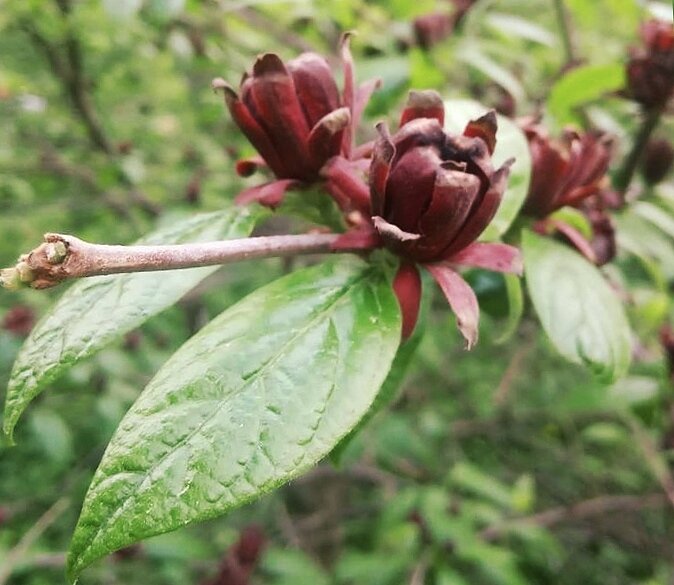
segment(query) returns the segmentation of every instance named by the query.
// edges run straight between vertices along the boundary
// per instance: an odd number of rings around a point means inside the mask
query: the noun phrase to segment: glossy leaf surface
[[[83,279],[72,285],[34,328],[25,342],[13,367],[7,394],[3,426],[4,432],[10,436],[21,414],[30,402],[64,371],[140,325],[153,316],[172,305],[207,276],[217,270],[217,265],[182,270],[102,276]],[[195,216],[175,222],[150,234],[138,242],[145,244],[173,244],[221,240],[247,236],[251,231],[259,214],[246,208],[237,207],[223,211]]]
[[[525,230],[522,239],[527,287],[535,309],[547,334],[559,352],[571,361],[585,364],[602,378],[611,381],[621,377],[626,373],[630,361],[631,347],[630,329],[622,306],[616,294],[597,268],[572,249],[548,237],[543,237]]]
[[[400,339],[400,312],[384,271],[351,256],[298,271],[256,291],[220,315],[176,352],[150,383],[118,427],[91,484],[72,543],[68,568],[71,579],[96,559],[143,538],[216,516],[247,502],[293,478],[321,459],[355,426],[369,408],[389,370]]]

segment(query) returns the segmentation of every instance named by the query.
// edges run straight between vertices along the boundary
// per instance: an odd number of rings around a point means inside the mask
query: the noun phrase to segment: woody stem
[[[95,244],[84,241],[71,235],[46,234],[44,243],[22,257],[16,267],[0,271],[0,284],[8,288],[25,285],[40,289],[53,286],[65,280],[90,276],[137,272],[160,271],[225,264],[256,258],[283,257],[296,255],[333,252],[332,246],[341,234],[314,234],[269,236],[201,243],[191,243],[175,245],[134,245],[130,246]],[[356,249],[340,249],[336,252],[350,252]]]

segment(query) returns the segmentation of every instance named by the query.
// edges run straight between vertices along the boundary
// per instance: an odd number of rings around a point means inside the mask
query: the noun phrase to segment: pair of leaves
[[[110,443],[89,490],[71,547],[68,568],[72,581],[93,560],[140,539],[219,514],[248,501],[294,477],[327,455],[367,412],[389,370],[399,342],[400,318],[385,266],[347,257],[297,272],[264,287],[226,311],[183,346],[159,372],[127,414]],[[60,300],[29,337],[16,363],[5,412],[5,429],[10,433],[25,406],[59,374],[177,300],[215,268],[209,267],[179,271],[99,277],[78,282]],[[239,208],[193,218],[156,232],[143,243],[175,243],[243,236],[251,231],[257,217],[249,210]]]
[[[529,293],[542,325],[551,340],[560,353],[572,362],[583,363],[607,382],[616,380],[627,372],[631,355],[631,332],[622,305],[617,296],[597,268],[591,264],[575,251],[551,238],[540,236],[525,230],[522,236],[522,246],[525,263],[525,274]]]

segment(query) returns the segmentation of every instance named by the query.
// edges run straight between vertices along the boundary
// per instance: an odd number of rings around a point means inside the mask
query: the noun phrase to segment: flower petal
[[[331,70],[325,58],[315,53],[308,52],[303,54],[288,62],[287,67],[292,77],[300,104],[304,113],[309,127],[313,127],[325,116],[340,107],[339,92]]]
[[[481,138],[487,145],[490,155],[494,153],[496,143],[497,121],[495,111],[492,110],[475,120],[472,120],[468,123],[463,132],[464,136]]]
[[[439,93],[433,90],[427,90],[419,91],[413,90],[409,92],[406,106],[403,110],[400,121],[400,127],[413,119],[424,118],[432,118],[437,119],[441,126],[444,126],[444,122],[445,114],[443,101]]]
[[[353,123],[357,120],[355,109],[356,98],[355,91],[355,78],[353,58],[350,49],[350,40],[353,32],[347,32],[342,35],[340,43],[340,51],[342,62],[344,79],[343,84],[343,97],[342,101],[344,106],[348,107],[351,113]],[[353,128],[349,127],[345,132],[343,153],[348,159],[350,156],[354,138]]]
[[[466,341],[466,349],[471,349],[477,341],[478,337],[479,307],[475,293],[462,277],[446,263],[425,264],[425,268],[429,271],[440,287],[456,317],[458,327]]]
[[[422,289],[422,285],[419,273],[417,268],[413,263],[402,262],[393,281],[393,289],[398,300],[402,317],[402,339],[404,340],[410,337],[414,329],[418,319]]]
[[[391,140],[387,125],[383,122],[376,125],[379,134],[379,138],[375,142],[372,154],[372,159],[369,171],[369,182],[371,199],[372,215],[380,215],[384,213],[386,184],[389,176],[391,162],[395,155],[396,150]]]
[[[293,80],[280,58],[274,54],[268,53],[259,57],[253,66],[253,79],[247,81],[248,93],[243,93],[243,99],[247,104],[249,98],[254,108],[256,117],[266,130],[290,175],[294,178],[302,178],[311,172],[309,156],[306,143],[310,129],[297,97],[296,90]]]
[[[339,154],[342,141],[343,134],[351,119],[349,109],[344,107],[335,110],[329,113],[319,120],[312,129],[308,139],[308,149],[314,165],[318,170],[330,158]]]
[[[331,245],[331,249],[336,251],[355,250],[370,250],[381,246],[381,238],[374,228],[369,222],[358,226],[344,233]]]
[[[498,272],[513,273],[521,276],[523,270],[523,262],[521,253],[519,249],[513,246],[501,243],[485,243],[477,242],[468,246],[447,260],[452,261],[452,263],[486,269]]]
[[[442,161],[439,156],[437,149],[432,146],[419,146],[397,154],[397,161],[392,167],[388,178],[387,189],[395,188],[395,198],[387,197],[385,201],[385,211],[384,215],[390,223],[394,224],[404,231],[413,232],[418,231],[418,223],[431,201],[436,180],[436,175]]]
[[[440,168],[437,173],[431,202],[420,221],[420,228],[424,236],[424,246],[433,257],[437,258],[439,253],[451,243],[460,231],[466,220],[471,209],[479,194],[481,187],[481,183],[478,177],[458,170]]]
[[[245,205],[254,202],[260,203],[262,205],[273,209],[280,205],[285,195],[286,191],[301,184],[299,181],[292,179],[283,179],[248,188],[241,192],[235,199],[235,203],[239,205]]]
[[[329,160],[327,164],[321,169],[321,176],[326,179],[326,187],[328,191],[343,211],[357,210],[365,215],[369,215],[370,207],[370,196],[368,188],[358,168],[358,164],[351,162],[339,155]]]
[[[560,233],[565,238],[588,260],[594,264],[598,264],[596,254],[590,242],[577,230],[566,222],[556,219],[548,219],[546,223]]]
[[[491,185],[476,209],[472,209],[466,222],[455,239],[444,253],[445,257],[450,257],[476,240],[493,218],[500,204],[506,187],[511,165],[515,159],[509,159],[504,165],[495,172],[491,179]]]
[[[232,88],[223,79],[214,79],[212,84],[214,89],[223,89],[225,102],[233,119],[237,125],[246,136],[272,170],[278,176],[283,176],[285,169],[270,138],[264,129],[260,126],[247,107]]]
[[[261,156],[254,156],[236,161],[235,166],[236,173],[241,177],[248,177],[254,174],[259,168],[268,166],[265,161]]]

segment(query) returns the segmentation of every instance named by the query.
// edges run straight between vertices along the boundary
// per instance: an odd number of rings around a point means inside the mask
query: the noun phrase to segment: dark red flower
[[[18,336],[26,336],[32,329],[35,322],[35,314],[31,308],[23,305],[16,305],[10,309],[5,315],[2,322],[2,328]]]
[[[654,185],[661,182],[670,171],[674,162],[674,149],[670,141],[663,138],[649,140],[642,154],[641,165],[641,172],[644,179],[649,185]]]
[[[614,230],[606,210],[605,200],[609,196],[607,171],[612,152],[611,146],[612,142],[606,135],[593,133],[580,134],[572,130],[566,130],[559,141],[552,140],[540,125],[527,120],[523,124],[532,157],[532,172],[529,190],[521,212],[539,220],[535,228],[542,233],[558,232],[593,263],[602,264],[612,259],[615,253]],[[593,240],[589,241],[575,228],[562,220],[548,217],[565,206],[575,207],[584,212],[593,229]]]
[[[577,206],[584,200],[600,192],[607,184],[606,174],[611,156],[611,141],[606,135],[590,133],[580,134],[572,130],[566,130],[559,141],[552,140],[541,125],[526,121],[524,127],[532,158],[532,173],[530,185],[526,200],[522,210],[525,214],[538,218],[542,218],[565,206]]]
[[[627,87],[629,95],[635,100],[647,108],[659,108],[664,106],[674,93],[674,24],[662,20],[652,19],[642,24],[640,32],[642,46],[632,50],[627,66]]]
[[[454,27],[454,17],[447,12],[440,11],[436,11],[417,17],[413,22],[413,28],[417,44],[424,49],[428,49],[449,37]]]
[[[240,204],[255,201],[274,207],[282,201],[284,194],[289,188],[318,181],[320,170],[330,158],[339,155],[351,159],[353,134],[367,101],[377,85],[377,81],[369,81],[355,88],[353,62],[349,48],[349,35],[344,35],[341,47],[344,75],[344,88],[341,96],[327,60],[315,53],[305,53],[285,64],[276,54],[268,53],[257,58],[251,74],[244,75],[239,94],[221,78],[213,81],[214,88],[223,89],[226,103],[234,120],[261,156],[237,162],[237,172],[243,176],[249,176],[261,165],[267,166],[278,180],[245,190],[236,199]]]
[[[427,50],[449,37],[452,33],[461,23],[476,0],[449,0],[455,6],[452,12],[440,10],[428,13],[417,17],[413,22],[414,34],[418,45],[423,49]]]
[[[393,287],[399,300],[403,317],[403,337],[409,336],[414,328],[419,308],[421,284],[416,264],[424,266],[437,281],[456,315],[459,327],[470,348],[476,342],[479,309],[474,292],[455,270],[456,265],[466,265],[506,272],[521,272],[521,262],[518,249],[504,244],[474,242],[494,217],[505,189],[511,161],[495,171],[491,159],[496,140],[496,116],[492,111],[479,119],[468,123],[462,135],[450,135],[443,130],[444,108],[440,96],[434,91],[412,92],[402,116],[400,129],[392,137],[384,124],[377,125],[381,137],[375,142],[369,174],[372,215],[371,233],[386,247],[403,259]]]
[[[261,529],[255,526],[249,526],[242,531],[238,540],[227,552],[220,564],[218,574],[213,578],[205,581],[202,585],[249,585],[251,577],[266,544],[266,538]]]

